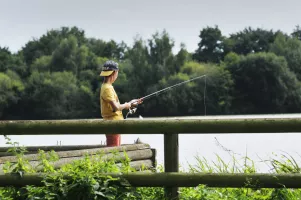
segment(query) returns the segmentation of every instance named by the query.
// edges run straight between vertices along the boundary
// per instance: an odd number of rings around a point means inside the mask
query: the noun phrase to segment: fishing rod
[[[197,79],[199,79],[207,76],[205,75],[200,75],[202,76],[195,77],[191,79],[181,82],[171,86],[165,88],[150,94],[145,96],[141,98],[138,98],[142,101],[146,100],[147,99],[151,98],[167,91],[171,89],[179,86],[183,84],[188,83]],[[126,119],[129,114],[134,114],[136,112],[138,105],[136,106],[132,106],[129,110],[129,111],[126,116]],[[137,102],[133,102],[132,105],[138,102],[138,99]]]

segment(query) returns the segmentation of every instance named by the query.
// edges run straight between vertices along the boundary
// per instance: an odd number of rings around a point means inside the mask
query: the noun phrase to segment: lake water
[[[226,149],[233,151],[237,159],[239,159],[246,155],[255,161],[255,164],[260,171],[261,172],[268,172],[270,167],[260,161],[270,159],[273,155],[275,153],[279,155],[284,153],[293,156],[297,161],[301,161],[299,154],[301,148],[300,144],[301,138],[301,133],[289,133],[261,134],[255,133],[257,134],[179,134],[179,149],[180,163],[183,169],[187,169],[188,163],[194,165],[197,163],[195,156],[205,157],[209,161],[216,161],[216,154],[220,156],[225,162],[230,162],[232,159],[229,153]],[[72,145],[95,144],[99,144],[105,141],[105,135],[86,135],[54,135],[32,136],[10,136],[11,140],[18,142],[22,145],[29,146],[56,145],[61,142],[61,145]],[[122,144],[132,144],[139,137],[143,142],[151,145],[151,147],[157,149],[157,158],[158,164],[163,164],[164,160],[164,156],[163,135],[159,134],[154,135],[144,134],[134,134],[130,135],[122,135]],[[227,117],[227,118],[254,117],[258,118],[273,117],[296,117],[301,118],[301,114],[291,114],[289,115],[259,115],[237,116],[218,116],[222,118]],[[1,137],[0,142],[0,146],[7,146],[5,144],[4,137]],[[186,118],[196,118],[194,117],[183,117]],[[210,118],[212,116],[206,116],[206,118]]]

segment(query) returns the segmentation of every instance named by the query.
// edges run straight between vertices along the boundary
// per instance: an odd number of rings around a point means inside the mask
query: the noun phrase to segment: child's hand
[[[129,102],[130,103],[127,102],[124,104],[126,109],[130,109],[132,106],[133,105]]]
[[[137,105],[142,103],[142,100],[140,99],[134,99],[130,101],[131,105],[133,106],[137,106]]]

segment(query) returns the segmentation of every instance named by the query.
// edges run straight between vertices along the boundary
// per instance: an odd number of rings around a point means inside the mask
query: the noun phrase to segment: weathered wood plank
[[[32,121],[28,120],[20,121],[0,121],[0,134],[5,135],[38,135],[61,134],[96,134],[117,133],[128,134],[141,133],[160,134],[169,132],[172,133],[179,133],[183,134],[200,133],[206,134],[213,133],[268,133],[291,132],[301,132],[301,117],[285,117],[279,118],[272,117],[260,118],[242,117],[240,118],[222,118],[218,117],[189,119],[161,119],[127,120],[107,120],[105,121],[100,119],[78,120],[40,120]]]
[[[150,161],[153,157],[153,151],[150,149],[146,149],[144,150],[130,151],[126,153],[126,154],[131,161],[150,159]],[[102,156],[97,156],[89,157],[93,160],[102,160],[104,161],[110,159],[114,159],[116,163],[120,162],[126,158],[124,153],[121,152],[117,154],[109,153],[111,154],[106,154]],[[61,158],[57,161],[53,162],[54,167],[57,169],[66,164],[70,164],[74,161],[84,159],[84,157],[64,157],[66,158]],[[34,159],[29,161],[30,165],[34,167],[37,167],[39,163],[39,160],[38,162],[35,156]],[[10,159],[2,160],[2,164],[8,161],[13,163],[17,161],[15,157],[10,157]],[[0,165],[0,171],[2,171],[2,169],[3,165]]]
[[[164,160],[165,172],[178,172],[179,170],[179,153],[178,138],[178,134],[164,134]],[[165,195],[167,198],[168,199],[172,199],[176,200],[179,199],[178,188],[176,187],[166,187],[165,190]]]
[[[63,145],[61,146],[58,145],[54,146],[26,146],[26,150],[29,152],[37,152],[38,150],[51,151],[51,150],[58,151],[62,151],[77,150],[88,149],[99,148],[103,148],[107,146],[105,145]],[[0,154],[7,151],[9,147],[0,147]]]
[[[207,185],[209,187],[218,187],[241,188],[301,188],[301,174],[265,174],[261,173],[255,174],[226,174],[220,173],[216,174],[212,173],[168,173],[129,173],[127,174],[106,174],[115,177],[122,177],[128,180],[131,185],[135,187],[194,187],[203,184]],[[41,186],[42,184],[41,182],[43,174],[25,174],[23,178],[19,178],[15,176],[9,175],[0,175],[0,187],[9,186],[19,186],[32,185]]]
[[[77,157],[81,157],[87,155],[103,154],[107,154],[113,152],[124,152],[122,151],[128,152],[146,149],[150,149],[150,145],[148,144],[134,144],[130,145],[120,146],[114,147],[98,148],[94,149],[90,149],[78,150],[68,151],[56,152],[59,157],[62,158]],[[13,162],[17,159],[16,158],[15,156],[8,156],[6,157],[0,157],[0,164],[6,162],[6,161]],[[38,160],[38,154],[27,154],[29,155],[24,155],[23,158],[25,159],[35,161],[33,160]]]

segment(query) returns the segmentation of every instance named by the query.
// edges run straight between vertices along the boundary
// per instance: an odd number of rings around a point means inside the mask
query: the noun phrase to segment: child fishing
[[[113,84],[116,80],[118,77],[118,73],[119,69],[118,67],[118,63],[110,60],[104,63],[103,68],[100,74],[100,76],[104,77],[100,92],[101,116],[102,116],[104,120],[122,120],[124,119],[123,115],[122,110],[126,109],[130,109],[133,106],[137,106],[137,105],[142,103],[143,102],[139,99],[134,99],[129,102],[125,102],[124,104],[120,104],[118,96],[116,93],[114,89]],[[120,134],[106,134],[107,147],[108,146],[120,146],[121,142],[121,138]]]

